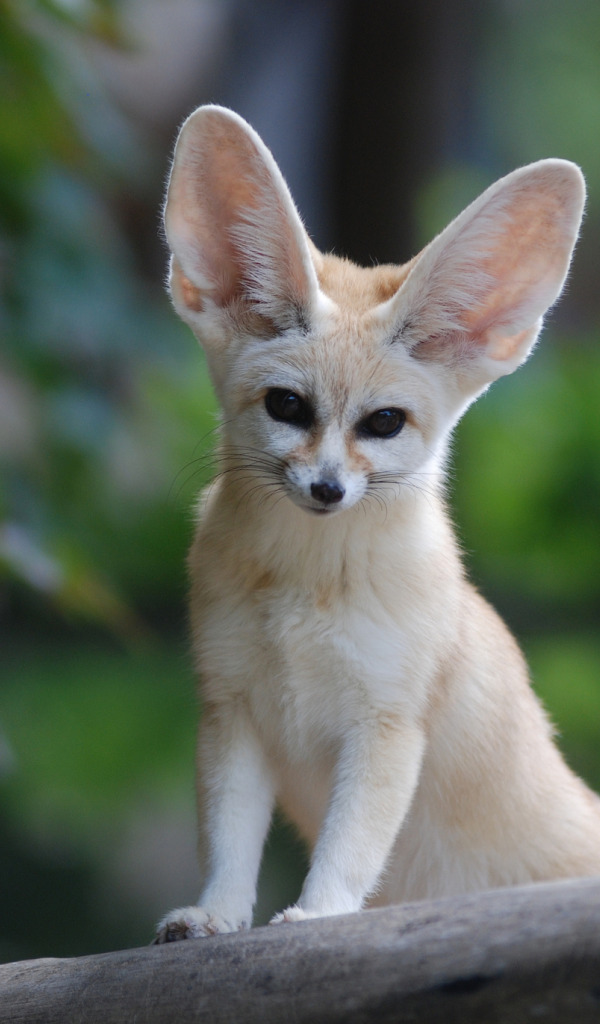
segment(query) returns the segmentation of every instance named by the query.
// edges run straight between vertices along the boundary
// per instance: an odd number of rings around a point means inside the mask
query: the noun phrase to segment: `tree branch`
[[[600,1019],[600,879],[586,879],[500,890],[461,897],[386,908],[348,916],[263,928],[245,933],[77,958],[28,961],[0,966],[0,1024],[153,1024],[207,1021],[211,1024],[290,1022],[299,1024],[425,1021],[429,1024],[523,1022],[597,1024]]]

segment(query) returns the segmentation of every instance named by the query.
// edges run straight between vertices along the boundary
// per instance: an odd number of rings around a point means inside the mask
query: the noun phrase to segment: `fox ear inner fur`
[[[167,238],[173,254],[170,286],[179,314],[209,338],[221,328],[223,311],[230,325],[261,332],[270,321],[277,332],[307,322],[318,287],[307,236],[278,166],[259,136],[233,112],[211,106],[200,108],[185,122],[176,147],[164,218]]]
[[[513,370],[527,357],[539,333],[544,315],[560,294],[566,278],[585,203],[585,183],[579,168],[567,161],[548,158],[515,171],[488,188],[423,251],[395,300],[418,327],[418,353],[421,357],[476,359],[485,379],[492,380]]]

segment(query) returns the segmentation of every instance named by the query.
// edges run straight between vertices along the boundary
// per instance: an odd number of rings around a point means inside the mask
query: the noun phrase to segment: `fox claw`
[[[192,906],[173,911],[169,914],[159,923],[153,944],[161,944],[225,933],[234,932],[248,926],[243,922],[238,926],[200,907]]]

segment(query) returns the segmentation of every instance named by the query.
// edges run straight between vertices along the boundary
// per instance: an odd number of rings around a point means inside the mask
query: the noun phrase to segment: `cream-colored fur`
[[[198,109],[184,125],[177,145],[165,214],[166,233],[172,250],[171,287],[175,307],[202,341],[223,412],[219,473],[203,501],[191,556],[193,641],[204,701],[197,762],[205,882],[199,905],[172,912],[160,923],[158,942],[249,927],[262,848],[276,801],[311,844],[312,862],[298,902],[275,920],[288,920],[357,911],[364,905],[433,897],[531,881],[600,873],[600,802],[566,766],[553,743],[551,728],[530,686],[521,654],[505,626],[466,579],[444,501],[444,467],[451,430],[470,403],[495,379],[514,370],[530,353],[546,311],[561,292],[582,212],[585,186],[579,169],[563,160],[544,160],[516,171],[493,185],[407,266],[362,269],[334,256],[322,256],[309,241],[278,168],[256,133],[235,113],[213,106]]]

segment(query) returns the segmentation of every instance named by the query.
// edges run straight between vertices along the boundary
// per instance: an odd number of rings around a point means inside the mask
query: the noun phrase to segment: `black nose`
[[[314,498],[326,504],[333,504],[341,501],[345,493],[344,488],[334,481],[323,481],[311,484],[311,493]]]

